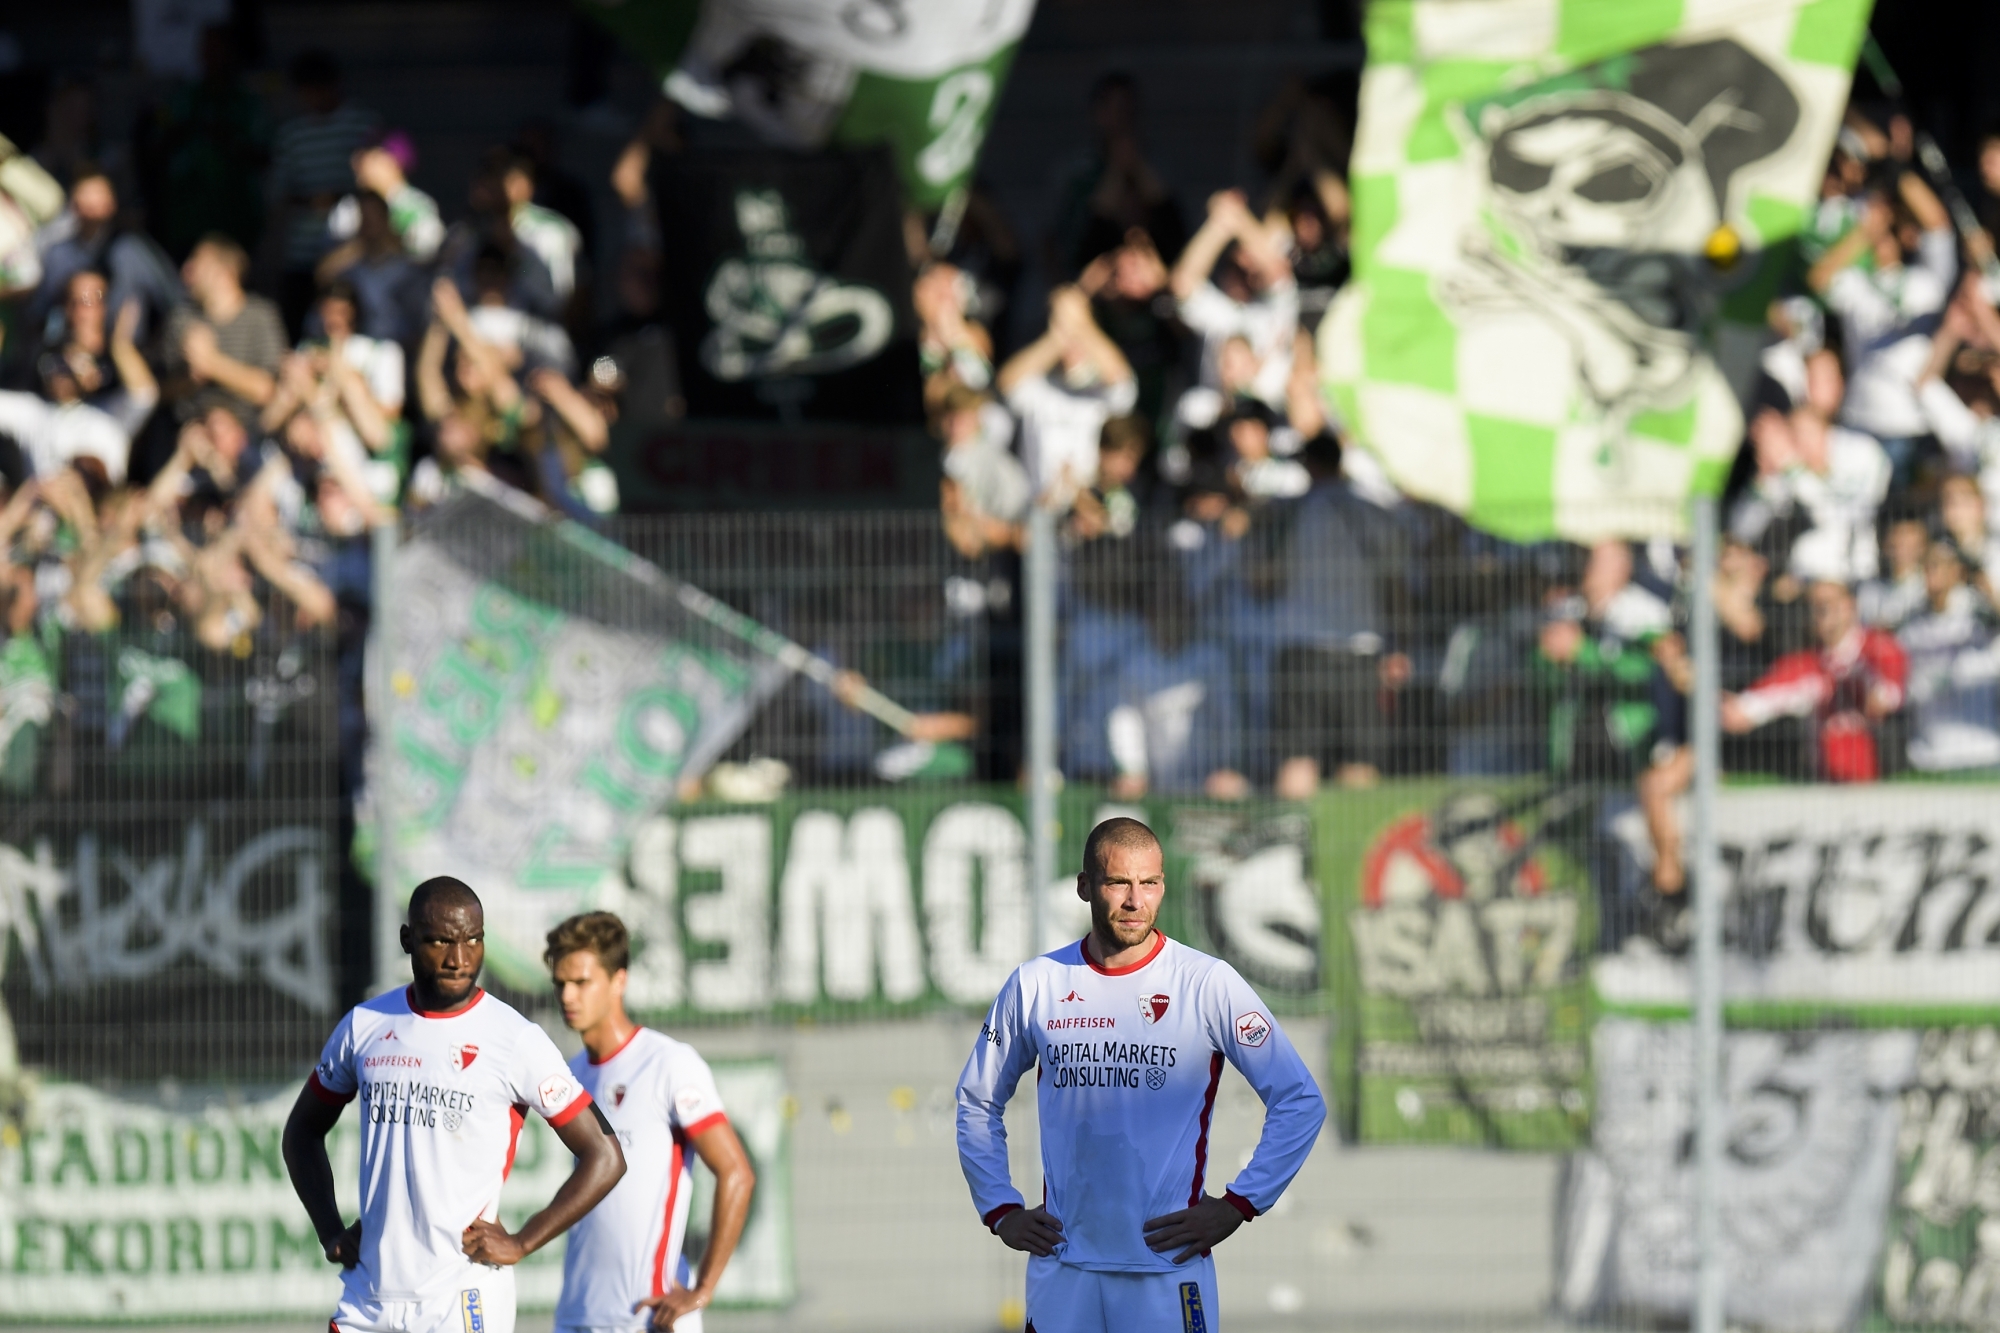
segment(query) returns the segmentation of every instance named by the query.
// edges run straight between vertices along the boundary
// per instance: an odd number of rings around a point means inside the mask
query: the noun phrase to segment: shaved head
[[[418,885],[412,893],[408,906],[407,921],[413,926],[418,925],[432,910],[468,907],[483,921],[483,906],[474,891],[461,880],[447,876],[439,876],[427,880]]]
[[[1111,847],[1135,851],[1162,850],[1159,840],[1150,828],[1139,820],[1122,816],[1108,819],[1095,826],[1087,837],[1082,858],[1082,874],[1093,882],[1100,881],[1104,875],[1106,854]]]

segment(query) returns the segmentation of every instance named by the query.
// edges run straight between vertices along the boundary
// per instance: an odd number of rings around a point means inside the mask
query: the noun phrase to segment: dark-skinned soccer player
[[[291,1113],[282,1142],[290,1177],[330,1261],[343,1267],[343,1291],[328,1333],[512,1333],[516,1317],[512,1266],[573,1226],[616,1185],[626,1169],[620,1145],[550,1039],[537,1025],[477,985],[484,958],[484,914],[476,894],[459,880],[439,876],[416,886],[400,938],[412,965],[412,985],[360,1004],[340,1021]],[[512,1234],[498,1221],[498,1201],[524,1118],[531,1111],[545,1118],[576,1162],[553,1199]],[[348,1103],[359,1098],[361,1218],[349,1227],[338,1209],[326,1139]]]

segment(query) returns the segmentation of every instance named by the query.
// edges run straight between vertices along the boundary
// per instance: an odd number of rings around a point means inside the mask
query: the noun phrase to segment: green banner
[[[1794,243],[1816,200],[1870,5],[1849,0],[1772,0],[1719,6],[1633,0],[1532,0],[1492,5],[1453,0],[1374,0],[1367,10],[1368,53],[1352,167],[1354,276],[1319,327],[1320,364],[1344,424],[1406,493],[1438,503],[1507,538],[1648,536],[1682,530],[1686,497],[1719,490],[1743,437],[1741,402],[1753,386],[1769,301],[1795,265]]]
[[[634,1009],[670,1020],[749,1015],[873,1018],[984,1007],[1031,948],[1033,902],[1025,874],[1027,835],[1018,789],[953,787],[789,794],[767,805],[689,804],[639,821],[615,866],[586,893],[536,889],[487,904],[488,936],[527,941],[559,911],[583,905],[619,912],[635,937],[627,1000]],[[1115,813],[1146,818],[1166,840],[1170,889],[1160,923],[1170,936],[1229,959],[1283,1012],[1321,1007],[1321,895],[1310,874],[1311,823],[1305,811],[1151,802],[1122,806],[1073,787],[1063,797],[1060,866],[1076,866],[1088,828]],[[1070,868],[1042,888],[1044,951],[1078,939],[1089,926]]]
[[[577,525],[523,510],[504,497],[466,491],[426,517],[393,562],[378,672],[388,696],[375,701],[371,788],[359,825],[377,834],[398,894],[383,910],[397,914],[411,887],[432,875],[450,874],[468,881],[488,904],[488,961],[497,976],[519,987],[543,986],[543,934],[560,919],[598,900],[640,822],[728,748],[786,669],[715,627],[716,619],[738,617]]]
[[[697,115],[738,118],[771,142],[786,147],[890,145],[910,204],[935,209],[969,181],[1016,49],[1033,13],[1035,0],[938,0],[922,4],[877,0],[838,4],[823,0],[580,0],[584,8],[665,79],[667,93]]]
[[[0,1320],[58,1323],[187,1322],[286,1316],[318,1321],[332,1314],[340,1289],[339,1271],[327,1263],[287,1177],[280,1150],[283,1125],[299,1089],[295,1085],[248,1098],[212,1090],[187,1090],[173,1104],[119,1098],[79,1085],[52,1085],[35,1094],[22,1118],[0,1128]],[[789,1101],[775,1060],[713,1062],[719,1094],[758,1174],[749,1222],[718,1294],[719,1306],[787,1305],[794,1297]],[[540,1117],[528,1117],[501,1198],[502,1221],[515,1228],[547,1203],[569,1174],[572,1160]],[[531,1255],[517,1270],[519,1305],[526,1310],[552,1310],[561,1289],[563,1242]],[[358,1202],[359,1135],[351,1112],[336,1125],[329,1144],[342,1211],[353,1218]],[[691,1231],[706,1229],[706,1211],[690,1215]]]
[[[1584,964],[1593,936],[1593,901],[1576,849],[1552,837],[1570,796],[1541,784],[1477,785],[1436,781],[1392,783],[1323,803],[1317,811],[1317,860],[1327,892],[1329,969],[1339,993],[1332,1076],[1342,1131],[1351,1141],[1444,1142],[1523,1148],[1565,1147],[1580,1142],[1588,1125],[1588,988]]]

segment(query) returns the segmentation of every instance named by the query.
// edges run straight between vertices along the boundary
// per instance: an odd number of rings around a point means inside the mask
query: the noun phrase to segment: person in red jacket
[[[1891,635],[1860,624],[1853,592],[1843,581],[1823,580],[1812,584],[1808,597],[1817,648],[1785,654],[1750,688],[1721,700],[1721,726],[1730,733],[1743,734],[1784,716],[1806,719],[1819,778],[1831,782],[1874,781],[1883,774],[1882,723],[1903,707],[1907,666],[1903,651]]]

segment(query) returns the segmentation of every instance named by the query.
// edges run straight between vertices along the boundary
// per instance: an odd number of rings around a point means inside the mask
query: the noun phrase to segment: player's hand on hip
[[[361,1234],[361,1222],[357,1220],[331,1241],[323,1244],[324,1253],[328,1262],[338,1264],[344,1269],[354,1269],[358,1264],[360,1256]]]
[[[1171,1261],[1181,1264],[1203,1253],[1230,1236],[1246,1220],[1236,1207],[1216,1196],[1206,1196],[1194,1206],[1144,1222],[1144,1233],[1147,1246],[1158,1253],[1178,1250]]]
[[[1052,1256],[1056,1246],[1063,1242],[1062,1224],[1042,1207],[1030,1209],[1019,1209],[1006,1214],[995,1226],[994,1231],[1009,1247],[1042,1257]]]
[[[661,1333],[671,1330],[678,1319],[702,1309],[708,1303],[709,1297],[693,1289],[677,1287],[666,1293],[637,1302],[633,1312],[648,1308],[653,1312],[648,1327]]]
[[[526,1249],[519,1240],[496,1222],[481,1218],[476,1220],[463,1231],[462,1248],[466,1256],[476,1262],[492,1266],[509,1266],[519,1263],[526,1255]]]

